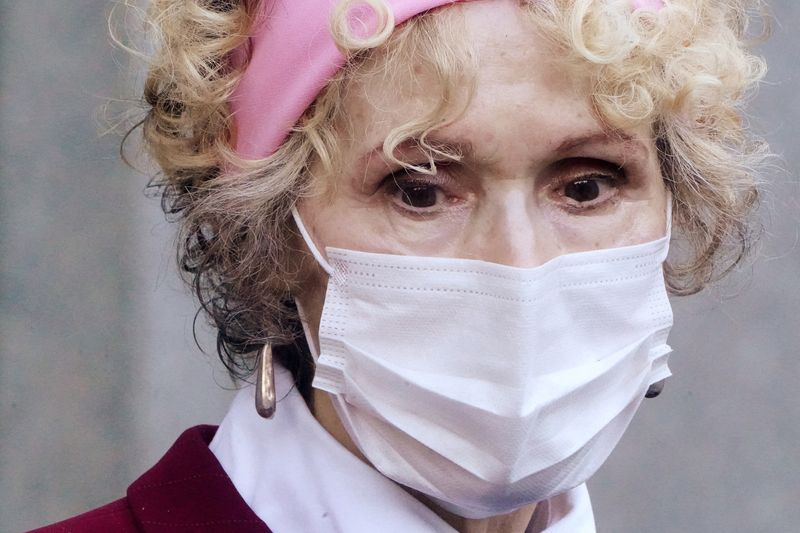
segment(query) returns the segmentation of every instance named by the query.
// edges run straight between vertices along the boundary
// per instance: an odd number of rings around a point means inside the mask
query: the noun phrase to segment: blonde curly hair
[[[441,97],[437,106],[396,129],[386,140],[383,150],[389,158],[403,140],[414,138],[438,160],[443,154],[424,142],[427,134],[460,111],[453,96],[469,79],[473,66],[469,48],[458,30],[458,5],[426,12],[395,28],[386,26],[369,39],[351,37],[338,18],[346,9],[336,9],[331,25],[333,36],[349,58],[345,67],[329,82],[276,153],[256,161],[242,161],[233,150],[235,135],[227,102],[246,65],[234,66],[231,54],[245,43],[257,18],[257,0],[151,0],[147,18],[156,47],[150,59],[144,94],[147,110],[142,125],[146,149],[162,170],[153,182],[162,192],[163,209],[181,221],[180,265],[218,331],[218,352],[232,373],[241,377],[252,371],[254,350],[266,342],[288,348],[277,353],[306,393],[314,367],[303,344],[292,296],[304,280],[298,261],[299,246],[289,210],[314,179],[335,177],[346,118],[342,112],[341,97],[354,80],[380,72],[388,81],[420,64],[436,74]],[[748,131],[743,108],[765,72],[765,63],[748,49],[748,24],[764,10],[761,0],[666,0],[661,11],[631,10],[630,0],[523,0],[519,1],[544,36],[563,51],[564,66],[591,79],[590,99],[598,118],[613,129],[649,124],[657,146],[663,175],[673,195],[674,218],[679,240],[665,272],[673,294],[692,294],[727,273],[747,254],[757,229],[752,214],[757,199],[758,171],[768,154],[766,145]],[[381,0],[369,1],[378,9],[388,9]]]

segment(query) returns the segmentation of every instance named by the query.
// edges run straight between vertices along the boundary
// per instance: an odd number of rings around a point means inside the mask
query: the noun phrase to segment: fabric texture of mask
[[[319,350],[314,386],[332,394],[337,411],[350,437],[373,466],[392,480],[425,494],[448,511],[470,519],[496,516],[553,497],[585,482],[605,461],[627,428],[649,385],[669,376],[667,336],[673,322],[662,270],[669,246],[669,236],[643,244],[563,255],[535,268],[520,268],[474,260],[390,255],[326,247],[327,260],[320,254],[295,211],[295,219],[309,248],[330,276],[319,328]]]

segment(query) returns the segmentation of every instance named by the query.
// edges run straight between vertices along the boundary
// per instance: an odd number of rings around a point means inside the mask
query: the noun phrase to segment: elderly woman
[[[162,460],[129,488],[126,498],[42,531],[149,531],[346,532],[391,531],[592,532],[595,526],[585,484],[612,451],[645,396],[656,396],[669,373],[667,336],[673,320],[667,295],[695,292],[732,268],[748,249],[749,215],[756,197],[753,173],[766,149],[745,131],[741,106],[765,68],[744,46],[747,12],[758,3],[746,0],[352,0],[155,0],[149,11],[159,41],[144,90],[149,111],[143,123],[145,144],[161,168],[164,206],[182,222],[180,262],[217,330],[219,353],[231,372],[242,379],[256,372],[256,384],[243,387],[219,428],[204,426],[187,430]],[[666,258],[673,231],[680,246]]]

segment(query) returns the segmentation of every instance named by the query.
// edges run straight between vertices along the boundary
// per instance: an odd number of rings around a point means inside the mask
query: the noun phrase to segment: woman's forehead
[[[621,142],[621,137],[609,132],[592,111],[589,95],[589,76],[576,76],[560,62],[554,46],[539,34],[531,17],[515,2],[470,2],[446,9],[456,11],[463,32],[451,38],[468,43],[467,53],[472,55],[473,62],[465,61],[465,70],[474,65],[475,70],[452,97],[464,100],[467,105],[459,116],[438,130],[430,139],[440,139],[442,144],[458,145],[482,152],[481,157],[490,157],[499,151],[498,144],[505,141],[498,132],[511,127],[525,134],[521,140],[546,145],[550,150],[578,139],[606,137],[608,141]],[[392,130],[435,107],[441,94],[435,65],[418,65],[399,71],[407,75],[394,76],[372,75],[358,79],[353,90],[347,92],[344,102],[355,145],[361,156],[380,144]],[[381,61],[390,56],[390,51],[375,60]]]

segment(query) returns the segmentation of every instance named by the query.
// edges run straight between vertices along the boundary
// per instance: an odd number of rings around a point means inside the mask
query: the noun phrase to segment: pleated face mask
[[[330,277],[321,317],[314,387],[330,392],[339,416],[350,437],[375,468],[394,481],[427,495],[444,509],[470,519],[504,514],[531,503],[542,501],[582,484],[597,471],[620,439],[651,384],[668,376],[666,339],[673,321],[662,271],[671,232],[656,241],[630,246],[562,255],[536,268],[520,268],[474,260],[390,255],[326,247],[326,258],[318,251],[295,210],[295,220],[309,248]]]

